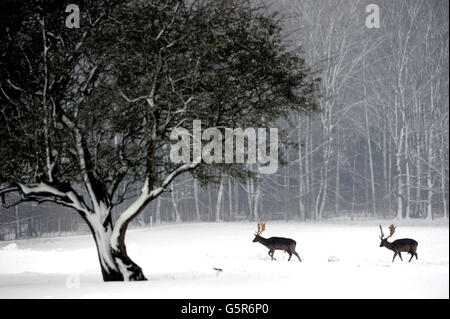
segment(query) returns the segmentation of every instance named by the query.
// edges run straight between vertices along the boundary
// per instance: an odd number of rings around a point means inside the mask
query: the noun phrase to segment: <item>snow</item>
[[[148,282],[102,282],[97,253],[92,236],[80,236],[0,242],[0,298],[233,298],[449,298],[449,228],[447,219],[433,222],[404,221],[396,222],[397,230],[392,239],[413,238],[420,242],[417,250],[419,258],[408,263],[409,255],[404,253],[402,263],[398,257],[392,264],[393,252],[379,245],[379,224],[386,228],[391,221],[335,222],[267,222],[266,230],[262,235],[266,237],[275,236],[289,237],[297,240],[297,250],[303,262],[293,258],[288,262],[288,255],[280,251],[275,252],[276,261],[271,261],[264,246],[252,242],[257,222],[171,224],[129,231],[126,238],[128,254],[143,269]],[[212,268],[222,268],[220,273]]]
[[[2,250],[7,251],[16,251],[18,248],[17,244],[13,242],[14,243],[11,243],[3,247]]]

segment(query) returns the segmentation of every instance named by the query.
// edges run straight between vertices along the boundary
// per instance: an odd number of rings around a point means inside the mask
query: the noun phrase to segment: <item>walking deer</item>
[[[392,243],[387,241],[394,233],[396,228],[397,227],[392,224],[389,226],[390,234],[388,237],[384,238],[384,233],[383,233],[381,225],[379,225],[381,233],[380,239],[381,239],[380,247],[385,247],[395,252],[392,261],[393,263],[397,255],[399,255],[400,259],[403,261],[401,254],[401,252],[407,252],[412,255],[409,261],[415,256],[418,261],[418,256],[416,252],[417,246],[418,246],[418,242],[412,239],[407,238],[395,240]]]
[[[270,249],[268,253],[272,260],[277,260],[273,256],[275,250],[283,250],[289,254],[289,258],[288,261],[290,261],[292,254],[296,255],[300,262],[302,261],[298,254],[295,250],[296,246],[296,241],[290,238],[276,237],[265,238],[259,235],[265,230],[265,224],[261,220],[257,225],[257,233],[255,233],[255,237],[253,242],[258,242]]]

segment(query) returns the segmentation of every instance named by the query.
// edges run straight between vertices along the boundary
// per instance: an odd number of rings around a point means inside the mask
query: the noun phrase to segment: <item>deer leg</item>
[[[272,260],[277,260],[273,257],[274,253],[274,250],[272,249],[270,250],[269,251],[269,256],[270,256]]]
[[[399,258],[400,256],[401,261],[403,261],[402,257],[401,252],[398,252]]]
[[[392,262],[394,262],[395,259],[397,255],[397,252],[395,252],[393,258]]]
[[[410,252],[411,256],[408,262],[410,262],[414,256],[414,255],[415,254]]]
[[[290,255],[289,256],[288,260],[289,262],[292,256],[292,253],[289,251],[286,252]]]
[[[411,249],[411,254],[416,257],[416,260],[418,260],[418,256],[416,251],[417,247],[414,247],[416,248]]]
[[[302,261],[300,257],[297,252],[294,251],[293,254],[295,254],[298,258],[301,263]]]

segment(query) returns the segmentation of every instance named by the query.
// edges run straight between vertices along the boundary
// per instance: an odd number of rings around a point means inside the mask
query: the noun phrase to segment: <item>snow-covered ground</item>
[[[449,231],[448,220],[431,222],[400,222],[392,239],[413,238],[420,242],[417,250],[419,258],[408,263],[409,255],[403,252],[403,262],[397,257],[395,263],[391,263],[393,252],[380,247],[378,222],[371,221],[357,222],[322,222],[318,223],[282,222],[267,222],[267,229],[262,235],[266,237],[275,236],[289,237],[297,240],[297,251],[303,260],[301,264],[294,255],[289,263],[288,255],[280,251],[275,252],[276,261],[271,261],[266,248],[260,244],[252,242],[257,223],[196,223],[158,226],[153,228],[130,230],[127,235],[128,253],[143,269],[149,280],[145,282],[103,283],[93,240],[90,236],[81,236],[0,242],[0,298],[225,298],[449,298]],[[386,233],[389,222],[382,221]],[[219,274],[212,267],[224,269]]]

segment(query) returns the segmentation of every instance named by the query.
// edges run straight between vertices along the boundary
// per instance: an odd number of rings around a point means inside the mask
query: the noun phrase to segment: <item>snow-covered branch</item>
[[[196,168],[200,163],[188,163],[182,165],[166,177],[159,187],[151,191],[150,192],[149,178],[147,177],[141,190],[141,194],[125,211],[121,213],[116,222],[114,228],[111,240],[112,247],[118,248],[119,244],[120,236],[124,236],[124,231],[131,220],[145,208],[148,203],[153,199],[160,195],[167,187],[173,180],[177,176],[185,172]]]
[[[4,196],[5,194],[12,193],[18,193],[22,196],[18,201],[8,204],[3,200],[3,207],[8,208],[14,206],[22,202],[33,201],[40,203],[45,202],[51,202],[75,209],[76,210],[86,216],[90,215],[90,210],[85,204],[80,196],[77,195],[73,189],[64,192],[51,185],[41,182],[42,183],[26,185],[21,183],[16,186],[7,188],[0,190],[0,195]]]

